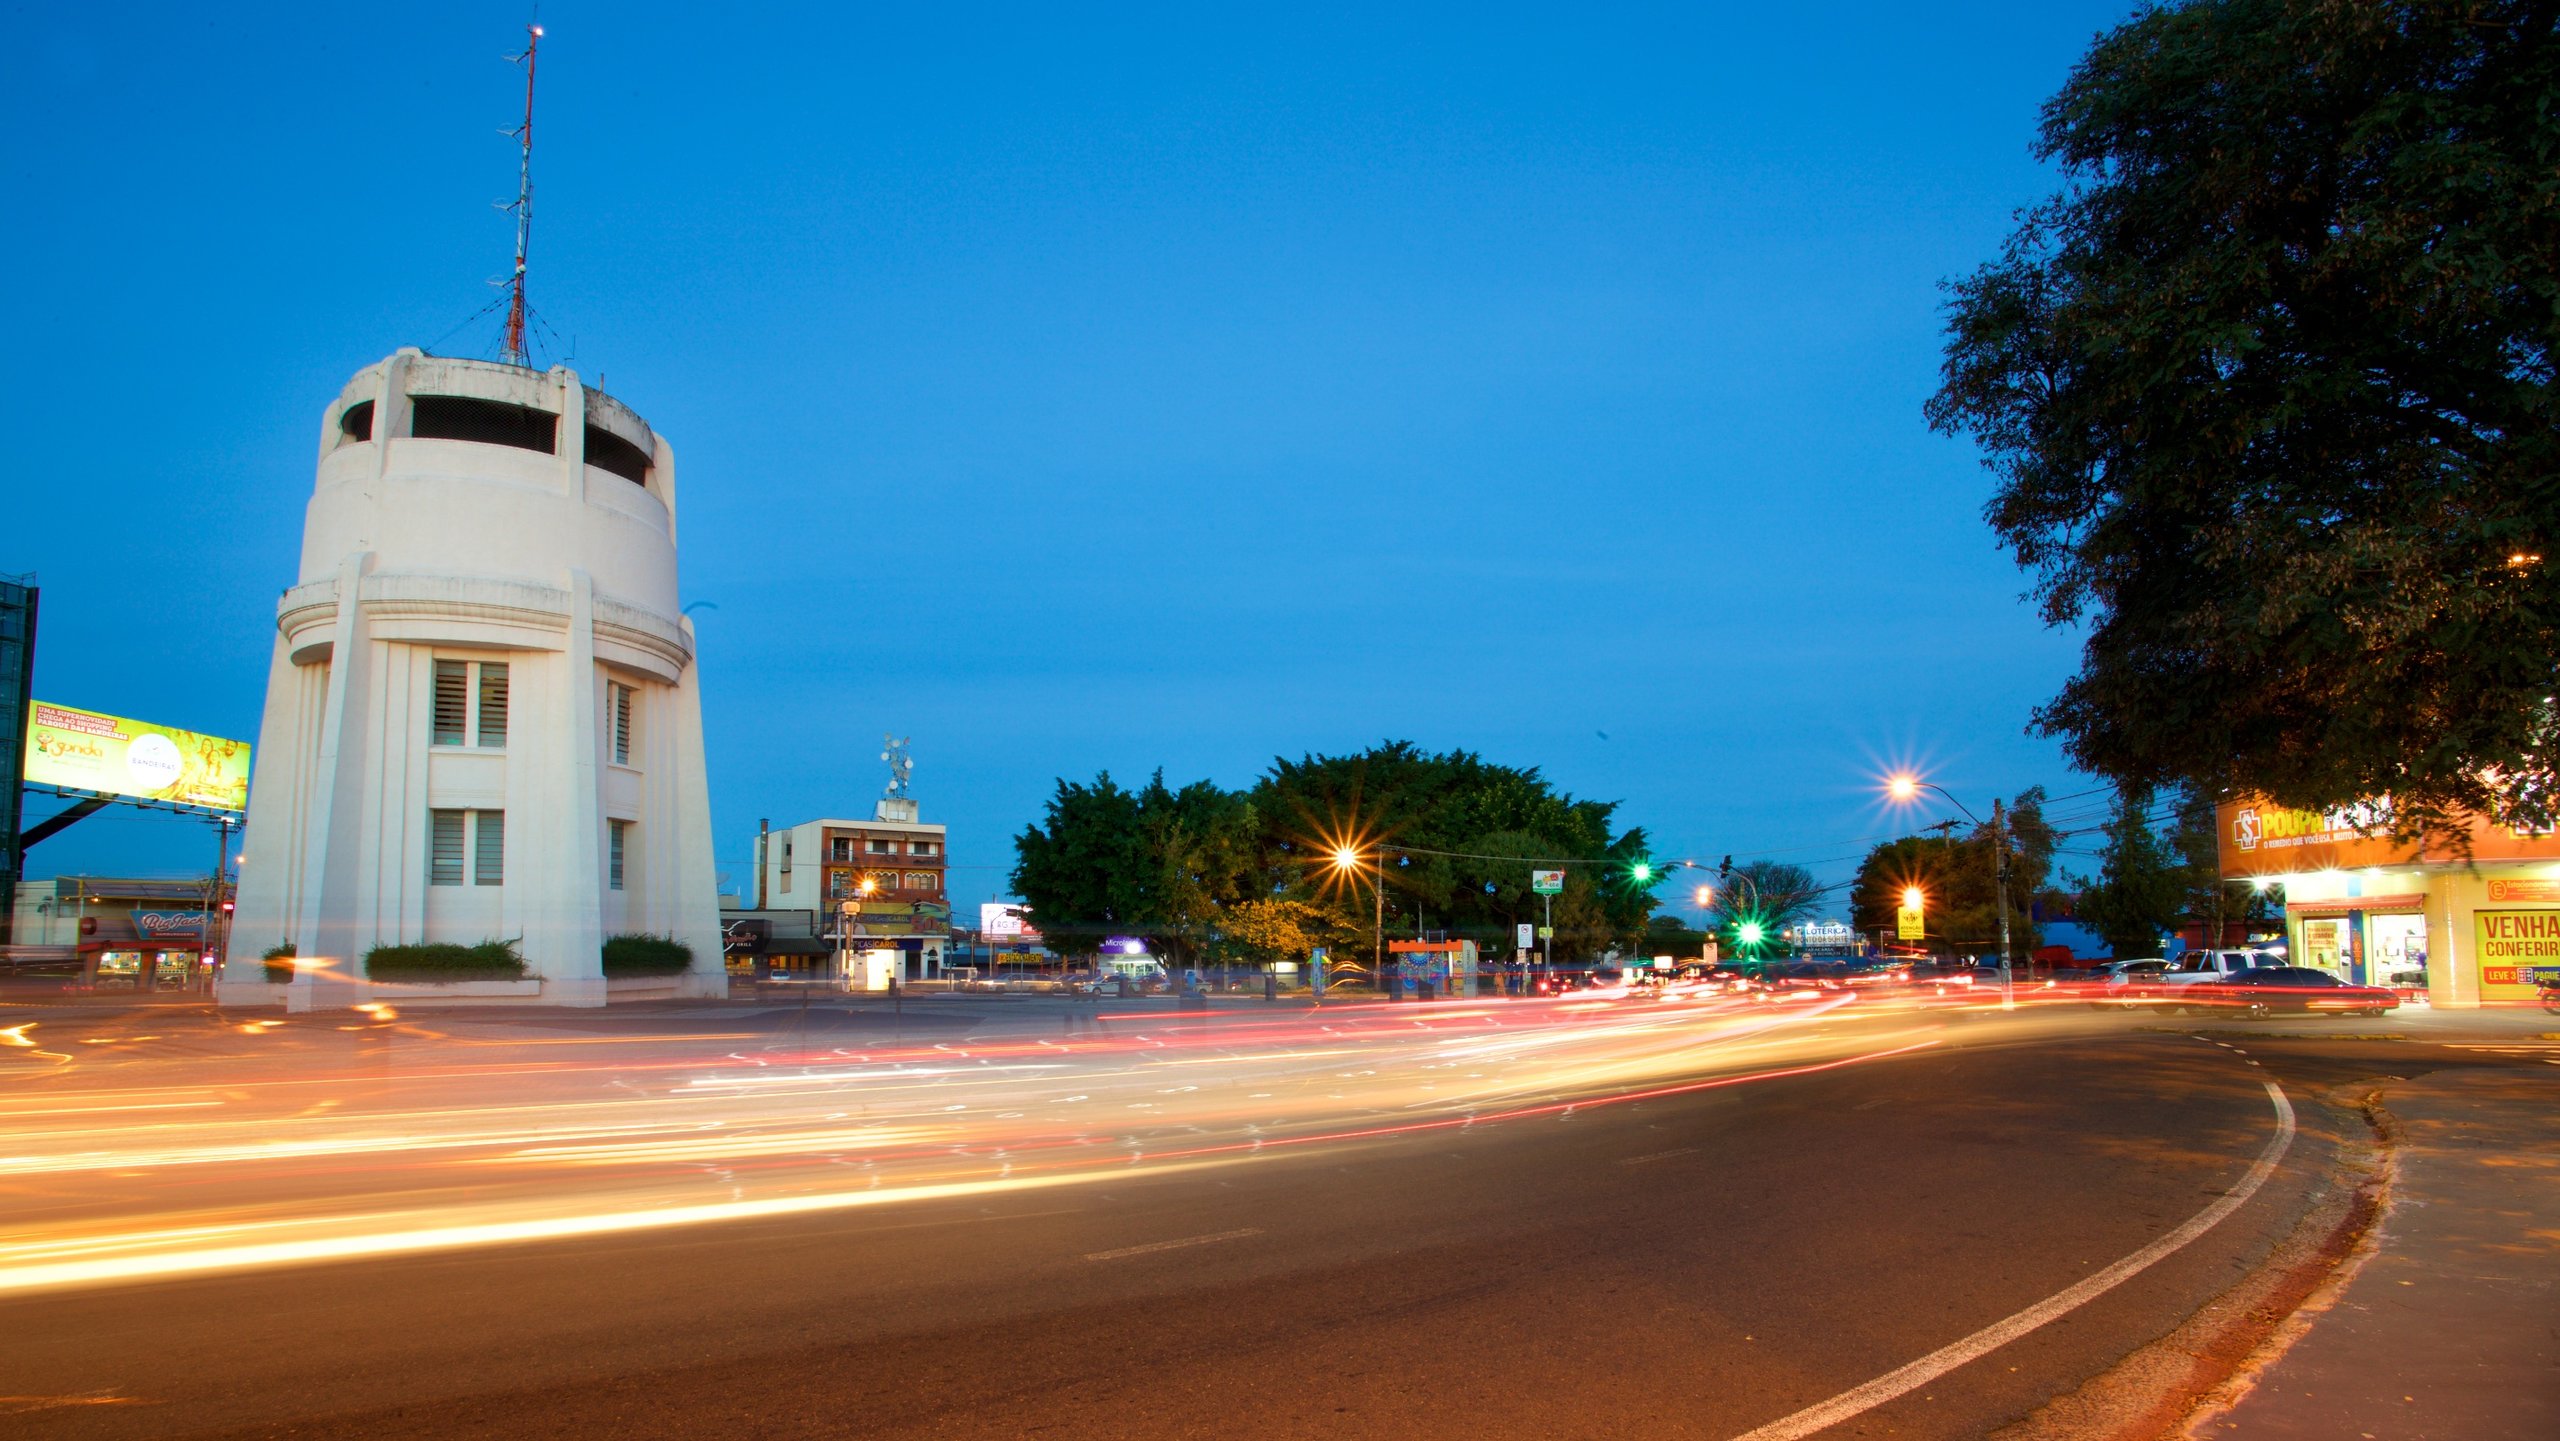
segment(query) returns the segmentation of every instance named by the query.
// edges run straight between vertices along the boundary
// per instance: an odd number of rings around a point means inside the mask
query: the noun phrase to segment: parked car
[[[2163,989],[2160,980],[2170,969],[2170,962],[2156,957],[2107,961],[2091,968],[2091,977],[2083,986],[2091,1005],[2103,1007],[2133,1007],[2158,998]]]
[[[2182,987],[2202,982],[2224,980],[2253,969],[2283,965],[2282,961],[2263,952],[2249,949],[2227,948],[2189,951],[2181,954],[2173,964],[2157,978],[2161,984],[2172,987]]]
[[[2348,984],[2329,972],[2306,967],[2263,966],[2248,969],[2224,979],[2195,982],[2178,991],[2177,1000],[2182,1007],[2205,1006],[2234,1008],[2252,1015],[2292,1012],[2380,1015],[2400,1004],[2398,993],[2388,988]]]

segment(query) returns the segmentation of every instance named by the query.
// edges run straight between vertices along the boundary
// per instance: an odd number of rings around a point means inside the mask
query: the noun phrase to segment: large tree
[[[1508,953],[1519,923],[1542,923],[1552,909],[1556,958],[1585,958],[1638,941],[1655,900],[1629,877],[1648,846],[1641,828],[1613,832],[1614,803],[1582,800],[1555,789],[1536,769],[1499,765],[1466,750],[1432,754],[1406,742],[1386,742],[1358,754],[1277,759],[1251,793],[1278,884],[1311,885],[1324,894],[1353,893],[1364,913],[1375,905],[1367,859],[1383,854],[1385,930],[1390,937],[1428,929],[1474,940],[1489,953]],[[1360,880],[1348,886],[1328,873],[1327,856],[1346,845],[1365,857]],[[1531,891],[1531,871],[1557,868],[1567,870],[1565,891],[1547,903]]]
[[[2157,794],[2148,786],[2137,784],[2120,789],[2106,829],[2099,876],[2082,883],[2077,915],[2099,932],[2118,960],[2157,956],[2162,936],[2177,926],[2188,900],[2188,876],[2176,850],[2159,833],[2151,819]]]
[[[1090,784],[1061,781],[1042,821],[1018,836],[1014,884],[1039,930],[1065,951],[1084,951],[1115,935],[1140,937],[1174,959],[1278,959],[1322,943],[1344,963],[1367,963],[1381,915],[1387,938],[1427,929],[1473,939],[1490,954],[1507,954],[1519,923],[1553,921],[1557,958],[1589,958],[1642,936],[1654,899],[1632,876],[1647,847],[1642,830],[1612,831],[1613,805],[1558,793],[1535,769],[1496,765],[1464,750],[1435,754],[1393,741],[1354,755],[1278,760],[1250,791],[1231,792],[1205,781],[1173,789],[1158,774],[1139,790],[1120,787],[1106,773]],[[1532,870],[1565,868],[1566,889],[1551,901],[1532,893]],[[1359,863],[1348,872],[1332,864],[1336,848],[1351,848]]]
[[[2025,216],[2000,258],[1952,287],[1943,385],[1927,408],[1936,429],[1974,437],[1999,481],[1986,515],[2032,580],[2049,623],[2086,626],[2082,666],[2037,718],[2087,768],[2129,784],[2190,780],[2209,795],[2240,787],[2308,807],[2390,795],[2400,831],[2454,828],[2465,811],[2544,823],[2560,780],[2552,697],[2560,692],[2560,411],[2553,368],[2560,294],[2560,0],[2200,0],[2150,8],[2098,40],[2044,110],[2036,152],[2061,170],[2062,190]]]
[[[1170,789],[1159,772],[1135,792],[1118,786],[1106,772],[1090,786],[1061,781],[1043,820],[1018,837],[1014,884],[1040,933],[1063,951],[1087,951],[1113,935],[1141,938],[1176,963],[1192,961],[1215,935],[1222,908],[1259,893],[1258,821],[1250,801],[1204,781]]]
[[[1861,864],[1851,888],[1852,925],[1864,933],[1892,932],[1904,889],[1917,885],[1923,892],[1926,942],[1931,948],[1967,953],[1996,951],[2000,930],[2000,855],[1991,826],[1947,823],[1936,836],[1907,836],[1876,845]],[[2048,889],[2056,836],[2043,814],[2044,789],[2032,786],[2011,801],[2000,833],[2006,840],[2008,914],[2013,958],[2031,955],[2039,938],[2032,919],[2034,901]]]

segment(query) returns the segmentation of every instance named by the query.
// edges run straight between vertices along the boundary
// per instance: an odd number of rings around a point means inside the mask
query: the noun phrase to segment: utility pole
[[[1385,863],[1385,851],[1382,845],[1377,854],[1377,871],[1373,879],[1373,894],[1375,898],[1375,920],[1373,934],[1373,978],[1385,990],[1390,1001],[1400,999],[1400,988],[1390,983],[1383,967],[1383,878]]]
[[[2003,1009],[2011,1009],[2014,1005],[2011,953],[2011,928],[2007,890],[2005,826],[2002,800],[1995,797],[1992,807],[1991,829],[1995,853],[1995,884],[1999,923],[2000,969]]]

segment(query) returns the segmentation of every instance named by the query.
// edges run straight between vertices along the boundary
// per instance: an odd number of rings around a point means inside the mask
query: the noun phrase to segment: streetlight
[[[1383,969],[1383,883],[1384,849],[1382,845],[1376,858],[1377,874],[1371,879],[1376,908],[1373,935],[1373,980],[1385,990],[1390,1001],[1399,998],[1397,988],[1389,985]],[[1347,875],[1357,874],[1362,867],[1362,857],[1356,848],[1348,844],[1336,846],[1332,856],[1332,863],[1337,872]]]
[[[1995,797],[1992,804],[1990,826],[1995,849],[1995,888],[1999,922],[2000,970],[2003,1009],[2014,1007],[2009,909],[2007,903],[2005,826],[2002,800]],[[1891,776],[1887,783],[1888,794],[1897,802],[1908,803],[1916,800],[1921,789],[1934,791],[1978,825],[1984,824],[1961,800],[1943,787],[1904,772]]]

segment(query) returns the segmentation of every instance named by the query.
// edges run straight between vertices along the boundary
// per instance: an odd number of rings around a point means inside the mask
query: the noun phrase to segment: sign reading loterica
[[[234,811],[246,810],[251,745],[247,743],[39,701],[30,704],[23,772],[26,783]]]

